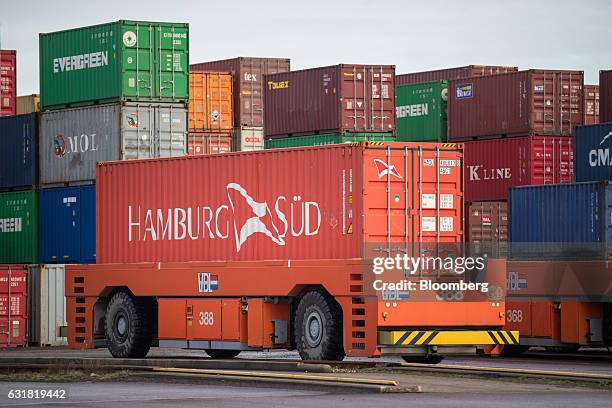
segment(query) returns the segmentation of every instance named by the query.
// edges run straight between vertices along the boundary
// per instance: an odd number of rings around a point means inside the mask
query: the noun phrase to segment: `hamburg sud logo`
[[[55,156],[59,158],[63,157],[66,153],[66,141],[63,134],[59,134],[54,137],[53,142],[53,149]]]
[[[379,180],[387,175],[396,177],[402,180],[402,177],[394,165],[388,164],[382,160],[378,159],[374,159],[374,163],[376,167],[378,174]]]

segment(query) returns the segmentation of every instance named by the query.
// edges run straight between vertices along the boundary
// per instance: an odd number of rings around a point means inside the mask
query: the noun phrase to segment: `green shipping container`
[[[307,146],[313,146],[335,144],[355,142],[366,141],[396,141],[396,137],[389,133],[327,133],[320,134],[280,138],[272,138],[265,140],[264,145],[265,149],[284,148]]]
[[[39,45],[41,110],[48,110],[110,102],[127,101],[188,102],[189,58],[188,24],[128,21],[122,21],[50,33],[40,34]]]
[[[31,264],[38,263],[38,233],[39,229],[38,210],[39,206],[38,201],[38,192],[30,190],[24,191],[0,193],[0,263],[27,263]]]
[[[396,87],[396,133],[398,141],[424,142],[428,141],[435,142],[445,142],[447,138],[447,81],[434,81],[422,83],[401,85]]]

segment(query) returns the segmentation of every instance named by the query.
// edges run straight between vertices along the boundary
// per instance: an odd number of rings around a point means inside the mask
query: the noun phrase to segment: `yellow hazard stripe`
[[[519,335],[518,331],[486,331],[482,330],[468,331],[459,331],[436,330],[432,331],[401,331],[379,332],[379,344],[383,345],[404,346],[437,345],[514,345],[519,344]]]

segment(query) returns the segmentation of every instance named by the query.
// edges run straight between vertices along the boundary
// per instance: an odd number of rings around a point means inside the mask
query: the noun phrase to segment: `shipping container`
[[[39,205],[38,198],[38,191],[20,191],[0,193],[0,263],[38,263],[38,239],[39,227],[38,210]]]
[[[132,103],[103,105],[45,112],[41,116],[40,154],[41,158],[41,185],[62,185],[95,180],[95,165],[97,161],[177,156],[186,155],[187,123],[187,108],[182,104]]]
[[[529,70],[512,73],[455,80],[449,82],[448,122],[448,141],[459,141],[508,136],[547,135],[562,135],[571,136],[575,126],[582,125],[584,118],[583,71]]]
[[[420,244],[463,243],[463,219],[461,149],[434,144],[392,143],[371,145],[367,143],[284,149],[150,160],[103,162],[97,164],[97,263],[123,263],[153,261],[316,259],[345,259],[365,257],[365,243],[374,243],[379,254],[385,254],[392,244],[414,251]]]
[[[612,123],[603,123],[594,125],[577,127],[575,131],[575,157],[574,161],[576,181],[580,182],[601,181],[612,180]]]
[[[28,298],[27,265],[0,265],[0,348],[22,346],[26,346],[28,341],[27,332]]]
[[[16,99],[17,81],[16,77],[17,73],[16,60],[16,50],[0,50],[0,116],[16,115]]]
[[[465,201],[479,201],[507,200],[509,187],[527,185],[570,183],[574,181],[574,143],[571,137],[533,136],[525,137],[464,142]]]
[[[121,101],[188,102],[189,51],[188,24],[133,21],[120,20],[116,22],[49,33],[40,34],[39,47],[41,106],[42,110],[56,109]]]
[[[471,254],[487,254],[493,258],[505,257],[507,253],[508,229],[508,212],[507,201],[480,201],[466,203],[466,225],[467,223],[466,238],[467,246]]]
[[[60,264],[44,264],[40,265],[30,266],[28,273],[28,287],[29,291],[28,304],[29,308],[28,317],[28,336],[30,345],[41,346],[67,346],[67,331],[65,285],[65,266]]]
[[[232,151],[233,131],[227,132],[188,132],[188,155],[214,154],[215,153],[226,153]]]
[[[188,131],[205,132],[225,132],[233,129],[233,110],[232,77],[230,73],[220,72],[210,72],[198,70],[191,70],[189,80],[190,88],[189,93],[190,97],[189,104],[188,127]]]
[[[265,116],[264,132],[266,137],[282,137],[318,133],[341,132],[395,132],[395,65],[356,65],[342,64],[333,66],[323,67],[270,75],[265,76],[266,86],[264,90]]]
[[[423,83],[400,85],[396,86],[396,133],[398,141],[428,141],[441,142],[446,141],[447,129],[447,104],[448,96],[447,81],[436,81]]]
[[[260,150],[264,149],[264,132],[263,127],[252,127],[242,126],[234,129],[234,135],[233,146],[236,151],[253,151]]]
[[[310,146],[316,146],[346,143],[353,143],[367,141],[384,142],[391,142],[396,141],[395,135],[388,133],[325,133],[318,134],[280,138],[270,138],[265,140],[265,149],[284,148]]]
[[[40,110],[40,96],[37,94],[30,94],[32,95],[19,96],[17,97],[16,108],[17,115],[24,114],[39,112]]]
[[[223,71],[230,72],[233,78],[233,95],[234,127],[239,128],[243,126],[250,127],[264,127],[264,75],[290,71],[290,60],[286,58],[242,57],[237,58],[199,63],[191,65],[191,70]]]
[[[536,259],[540,260],[551,259],[612,259],[612,185],[607,182],[593,182],[589,183],[562,184],[543,186],[530,186],[511,188],[509,195],[509,224],[510,256],[514,259]]]
[[[584,85],[584,99],[585,103],[584,110],[584,124],[587,125],[595,124],[599,123],[599,85]]]
[[[600,104],[600,116],[599,120],[601,124],[602,123],[612,122],[612,70],[601,70],[599,78]]]
[[[470,65],[461,67],[443,69],[396,75],[396,85],[413,84],[434,81],[439,81],[443,80],[448,81],[455,79],[498,74],[518,71],[518,67],[512,66],[498,66],[476,65]]]
[[[2,145],[0,149],[0,190],[15,189],[35,189],[38,185],[38,116],[35,114],[0,117],[0,137]]]
[[[95,263],[95,185],[83,185],[70,187],[41,189],[39,193],[40,211],[40,263]]]

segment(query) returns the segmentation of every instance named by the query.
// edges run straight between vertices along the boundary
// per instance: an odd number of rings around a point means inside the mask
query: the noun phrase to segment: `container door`
[[[96,230],[96,221],[95,204],[96,200],[95,185],[90,186],[85,186],[81,188],[81,219],[80,217],[81,232],[80,241],[81,245],[80,249],[81,263],[96,263],[96,248],[95,244]]]
[[[158,105],[155,109],[155,124],[153,145],[154,145],[153,151],[154,157],[166,157],[181,156],[186,154],[187,136],[186,128],[187,124],[187,114],[185,109],[179,105]]]
[[[41,231],[42,235],[41,256],[41,261],[47,263],[80,263],[80,230],[81,204],[79,188],[59,188],[57,189],[41,189]]]
[[[156,35],[155,42],[157,67],[156,68],[156,89],[155,96],[159,98],[170,100],[187,99],[188,93],[189,66],[188,55],[188,28],[183,25],[164,24],[156,26]]]
[[[150,158],[155,157],[155,148],[153,140],[154,119],[153,106],[149,105],[130,104],[125,106],[122,110],[122,130],[123,134],[122,143],[122,151],[121,160],[131,159]]]
[[[342,117],[343,129],[350,131],[366,131],[368,128],[368,116],[370,109],[368,105],[371,96],[366,89],[366,79],[369,74],[366,67],[354,67],[343,66],[340,73],[341,91]]]
[[[239,125],[246,126],[263,126],[263,79],[264,71],[262,69],[264,62],[250,59],[242,61],[239,74],[240,76],[238,82],[241,88],[233,92],[239,92],[240,109],[241,116]],[[267,74],[273,72],[265,72]]]
[[[154,59],[153,48],[156,27],[150,24],[141,24],[140,23],[123,25],[121,31],[123,46],[123,59],[122,64],[124,72],[123,79],[123,92],[125,96],[137,99],[140,98],[150,98],[153,94]]]
[[[395,93],[394,74],[390,71],[381,66],[367,67],[368,73],[368,79],[367,90],[369,99],[368,103],[369,111],[366,115],[366,126],[368,131],[381,132],[387,132],[395,130]]]

